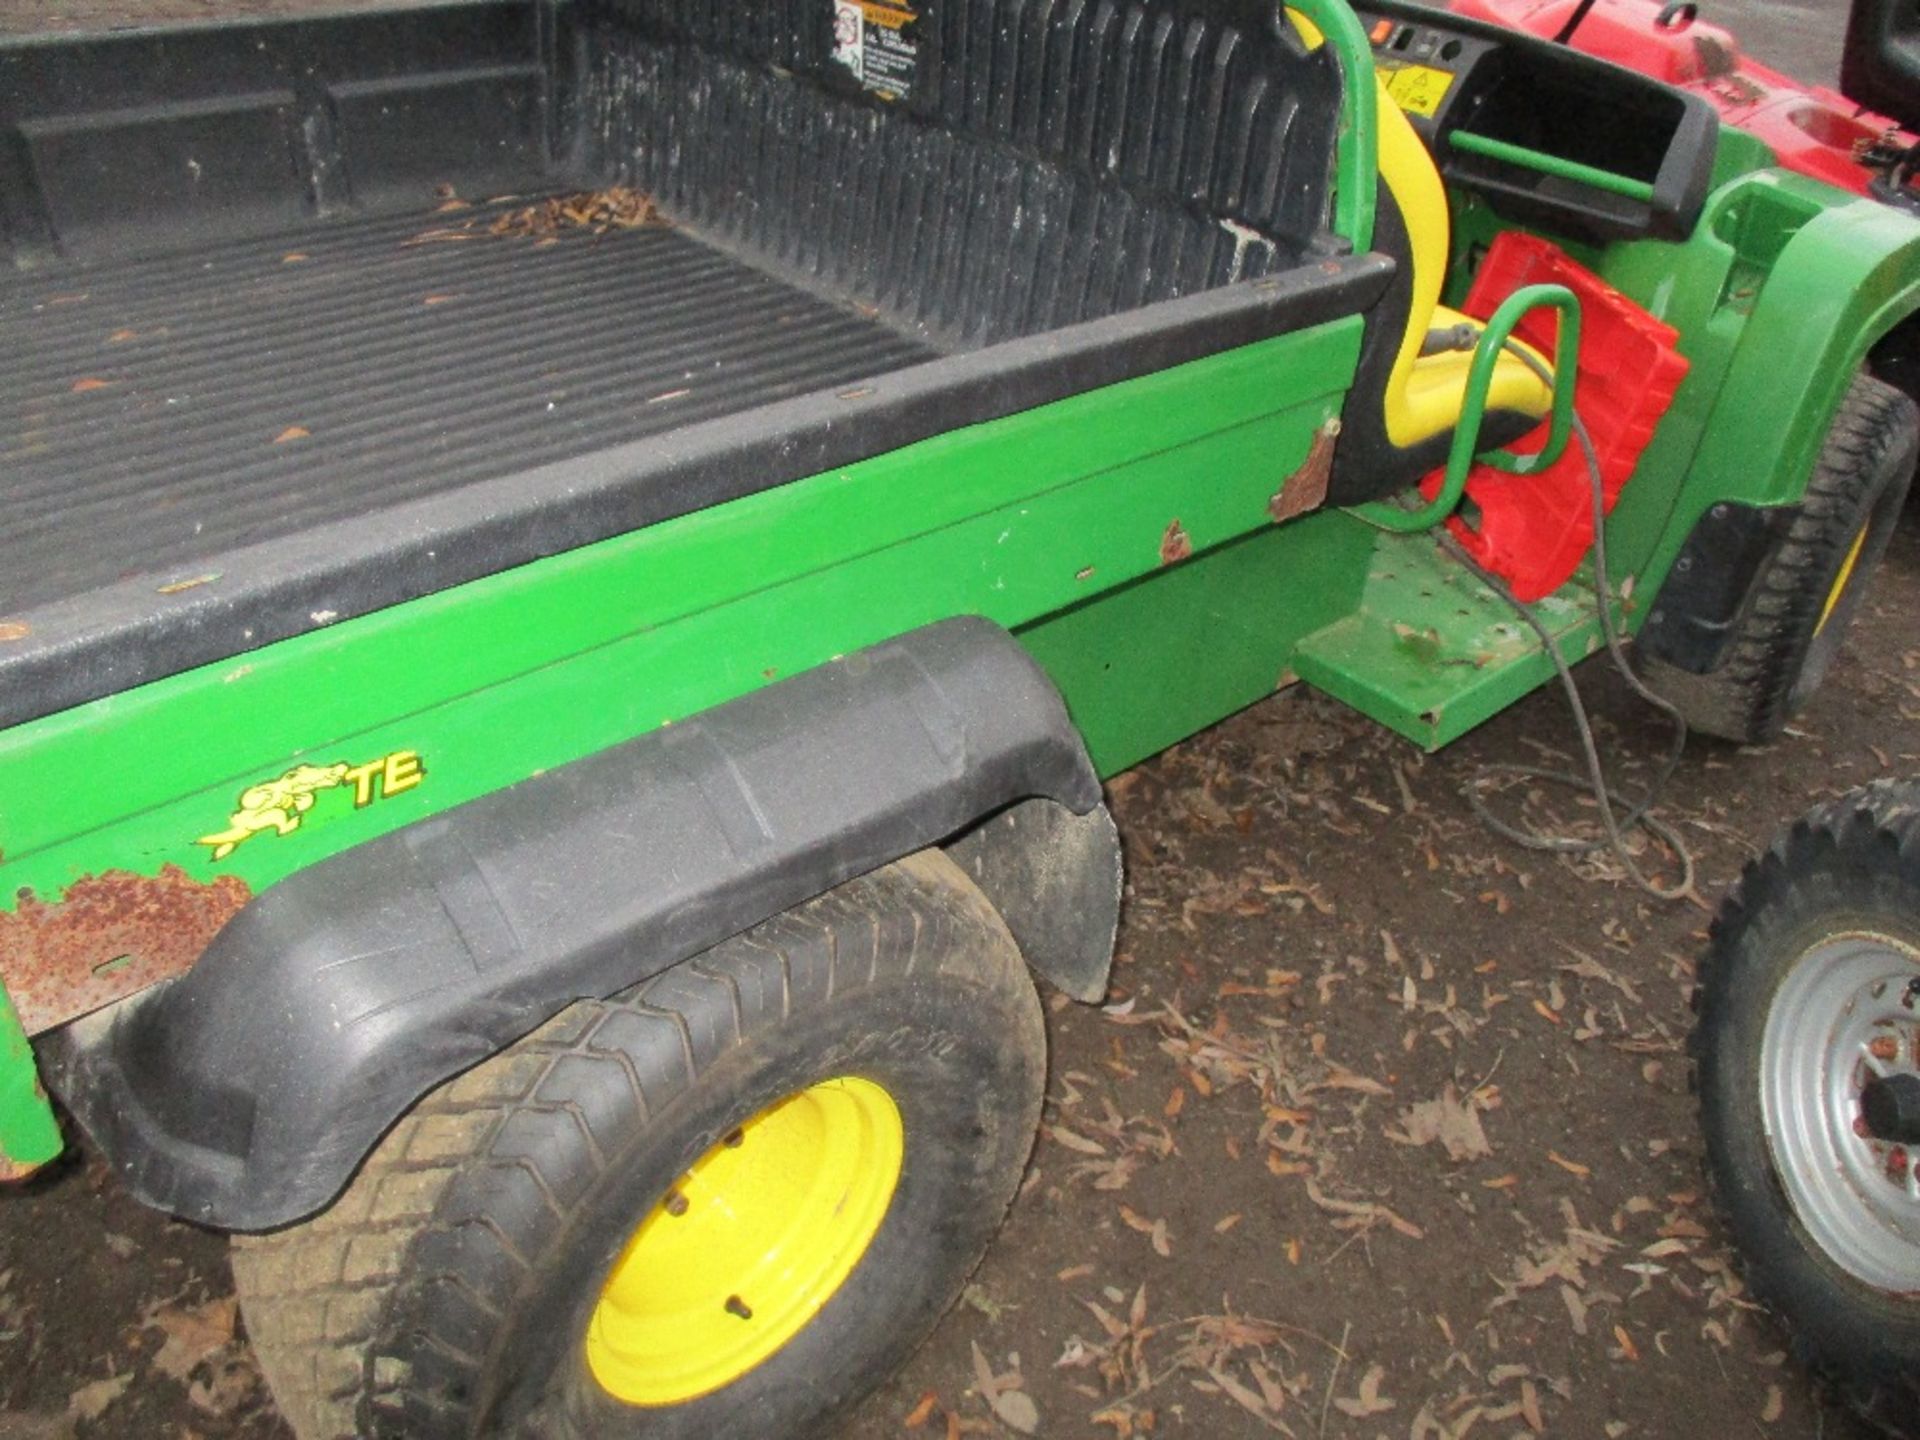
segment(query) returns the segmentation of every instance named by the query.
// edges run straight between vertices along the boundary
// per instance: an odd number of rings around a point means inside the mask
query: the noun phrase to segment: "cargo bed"
[[[1081,36],[1026,37],[1002,24],[1002,0],[952,5],[924,27],[910,95],[872,93],[835,62],[828,8],[792,0],[764,27],[725,6],[472,0],[427,9],[0,47],[0,241],[10,265],[0,273],[0,726],[21,722],[284,638],[991,419],[1369,308],[1389,283],[1389,261],[1348,254],[1326,231],[1338,77],[1249,7],[1241,25],[1184,0],[1110,0],[1073,18]],[[543,202],[577,194],[579,218],[552,219]],[[990,106],[973,80],[1006,71]]]
[[[0,541],[0,613],[17,613],[140,574],[187,584],[210,557],[508,474],[920,362],[935,352],[851,308],[809,295],[671,227],[562,227],[549,236],[489,233],[530,205],[518,199],[469,211],[435,210],[69,273],[34,276],[11,287],[0,329],[0,387],[21,407],[0,442],[10,501]]]

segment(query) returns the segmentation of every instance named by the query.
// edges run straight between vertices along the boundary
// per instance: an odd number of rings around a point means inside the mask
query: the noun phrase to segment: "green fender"
[[[1831,421],[1855,373],[1876,343],[1920,308],[1920,220],[1869,199],[1849,200],[1837,189],[1774,171],[1745,186],[1747,203],[1722,206],[1709,223],[1743,255],[1729,270],[1721,303],[1736,312],[1750,304],[1691,464],[1650,565],[1648,578],[1663,577],[1700,515],[1718,501],[1735,499],[1757,505],[1792,504],[1802,494]],[[1768,230],[1785,241],[1774,257],[1764,255],[1769,243],[1752,235],[1754,211],[1769,209]],[[1741,291],[1753,283],[1758,291],[1743,305]],[[1779,224],[1797,212],[1805,222]]]

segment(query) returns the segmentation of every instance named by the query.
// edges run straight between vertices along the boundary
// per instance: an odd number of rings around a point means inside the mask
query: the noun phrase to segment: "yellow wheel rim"
[[[1864,547],[1870,525],[1864,522],[1854,539],[1829,591],[1815,630],[1816,635],[1826,627],[1853,575]]]
[[[885,1088],[859,1077],[842,1077],[817,1084],[765,1109],[699,1159],[635,1231],[613,1268],[590,1317],[586,1348],[589,1368],[605,1391],[628,1404],[658,1406],[688,1401],[730,1384],[764,1362],[804,1328],[854,1271],[880,1227],[897,1187],[903,1156],[903,1126],[897,1106]]]

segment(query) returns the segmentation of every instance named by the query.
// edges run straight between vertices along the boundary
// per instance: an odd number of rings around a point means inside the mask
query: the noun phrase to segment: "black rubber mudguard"
[[[955,619],[905,635],[344,852],[262,892],[221,932],[190,974],[45,1037],[41,1057],[49,1081],[140,1199],[189,1219],[233,1230],[274,1229],[325,1207],[388,1127],[428,1089],[513,1042],[575,1000],[610,996],[843,881],[958,834],[1023,799],[1088,816],[1100,807],[1100,782],[1056,690],[1008,632],[982,619]],[[1096,946],[1041,945],[1076,994],[1103,989],[1118,902],[1117,846],[1069,843],[1092,878],[1073,890],[1102,897],[1083,921]],[[985,881],[1018,867],[991,857],[976,867]]]

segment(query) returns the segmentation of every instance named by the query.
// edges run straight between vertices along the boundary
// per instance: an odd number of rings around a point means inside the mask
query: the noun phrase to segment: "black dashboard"
[[[1641,75],[1557,44],[1416,4],[1364,0],[1355,8],[1374,48],[1376,67],[1388,90],[1428,144],[1448,182],[1480,193],[1512,218],[1581,237],[1684,236],[1696,224],[1709,187],[1718,133],[1718,118],[1706,102]]]

